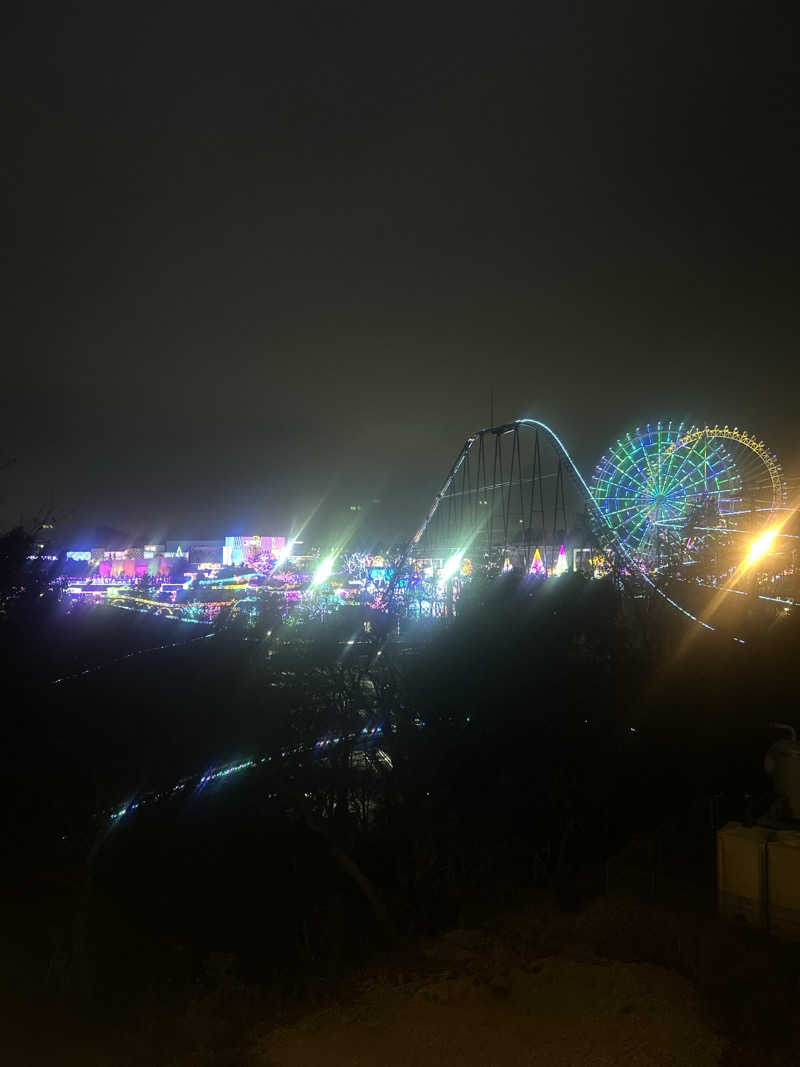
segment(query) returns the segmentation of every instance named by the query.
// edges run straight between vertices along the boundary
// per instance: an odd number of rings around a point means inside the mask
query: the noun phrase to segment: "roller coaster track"
[[[408,573],[410,558],[453,485],[458,474],[474,446],[486,435],[504,435],[524,428],[540,432],[552,448],[559,462],[559,469],[565,469],[585,503],[599,541],[604,551],[613,553],[615,558],[627,566],[628,571],[676,610],[692,622],[709,631],[716,631],[716,627],[698,617],[669,596],[636,561],[624,543],[618,536],[599,507],[583,475],[566,447],[555,431],[540,420],[524,418],[500,426],[482,429],[467,437],[440,490],[436,496],[422,524],[407,544],[397,562],[395,573],[383,602],[385,608],[390,604],[395,591],[397,578]],[[732,639],[741,644],[745,643],[743,639],[732,635]]]
[[[409,543],[408,551],[419,542],[448,492],[471,449],[482,436],[488,434],[498,435],[512,432],[515,428],[534,427],[542,431],[553,447],[556,454],[565,464],[577,488],[589,506],[591,513],[600,519],[605,530],[617,541],[605,518],[600,511],[583,476],[561,440],[552,429],[542,422],[532,419],[522,419],[496,427],[481,429],[467,438],[439,492],[435,498],[423,523]]]

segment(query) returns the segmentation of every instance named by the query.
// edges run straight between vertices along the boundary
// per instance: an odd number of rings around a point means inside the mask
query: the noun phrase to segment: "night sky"
[[[797,85],[791,74],[794,29],[785,3],[631,2],[487,4],[282,3],[18,4],[0,55],[4,117],[4,190],[2,459],[15,461],[0,477],[0,515],[7,524],[52,504],[64,530],[104,523],[135,532],[216,535],[237,531],[281,532],[323,497],[332,514],[361,502],[369,529],[411,533],[466,434],[489,423],[489,389],[494,388],[496,421],[534,415],[553,425],[586,471],[623,431],[658,418],[738,424],[767,439],[790,469],[800,468],[796,289],[798,236]]]

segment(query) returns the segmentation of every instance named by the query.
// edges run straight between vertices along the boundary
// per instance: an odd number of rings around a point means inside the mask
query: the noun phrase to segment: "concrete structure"
[[[765,930],[781,938],[800,941],[800,831],[746,825],[731,822],[717,832],[717,878],[718,908],[720,915]]]

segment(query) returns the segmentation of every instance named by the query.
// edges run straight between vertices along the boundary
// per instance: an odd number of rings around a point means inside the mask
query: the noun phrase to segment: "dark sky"
[[[214,535],[249,527],[279,531],[324,496],[331,508],[379,499],[372,516],[401,535],[411,531],[467,432],[488,423],[492,384],[497,421],[529,414],[553,424],[586,470],[623,430],[660,418],[737,423],[767,439],[791,467],[799,467],[796,270],[798,237],[797,86],[791,75],[794,27],[785,20],[793,5],[760,3],[538,2],[510,5],[262,2],[248,5],[69,3],[20,4],[5,31],[0,67],[4,105],[3,454],[16,462],[0,476],[0,511],[5,522],[52,502],[64,526],[105,522],[125,529]]]

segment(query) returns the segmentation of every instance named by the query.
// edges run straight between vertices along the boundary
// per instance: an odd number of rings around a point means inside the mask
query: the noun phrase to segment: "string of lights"
[[[53,679],[50,684],[57,685],[89,675],[106,669],[116,664],[135,657],[172,648],[181,647],[202,640],[216,636],[216,633],[209,633],[181,642],[169,642],[148,648],[133,651],[92,667],[86,668],[78,672]]]
[[[198,792],[214,782],[228,779],[242,772],[272,763],[274,759],[286,759],[310,752],[326,750],[331,746],[360,741],[363,746],[376,740],[383,734],[383,725],[370,727],[366,726],[359,731],[352,731],[340,736],[320,739],[310,746],[299,746],[281,751],[275,755],[262,754],[209,770],[202,774],[189,775],[181,778],[172,786],[163,790],[144,794],[112,810],[103,811],[100,816],[112,823],[117,822],[126,815],[131,814],[140,808],[170,799],[192,787]]]

